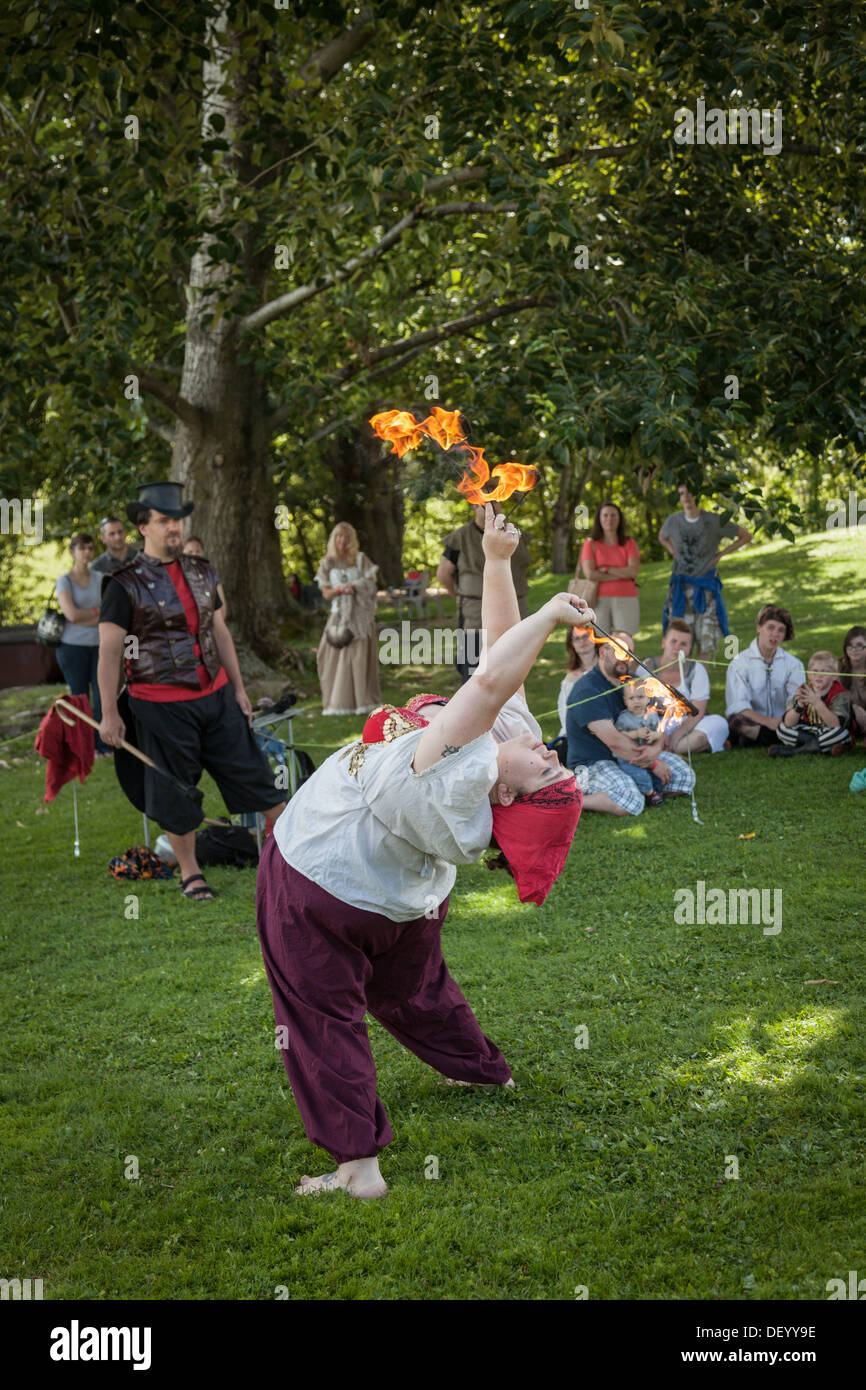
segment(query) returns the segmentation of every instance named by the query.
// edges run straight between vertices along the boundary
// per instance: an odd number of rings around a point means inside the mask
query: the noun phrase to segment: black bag
[[[53,648],[60,646],[67,619],[58,608],[52,608],[50,597],[44,613],[37,623],[36,635],[38,643]]]
[[[196,834],[196,856],[200,866],[230,865],[241,868],[258,864],[258,850],[256,841],[253,835],[243,827],[228,825],[209,825],[206,829]]]

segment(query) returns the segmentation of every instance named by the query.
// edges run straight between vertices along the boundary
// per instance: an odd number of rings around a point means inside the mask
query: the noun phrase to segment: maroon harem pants
[[[388,1118],[376,1092],[376,1073],[364,1017],[369,1013],[402,1044],[442,1074],[455,1079],[487,1084],[504,1083],[512,1074],[501,1052],[484,1034],[442,959],[440,935],[449,900],[442,903],[437,916],[396,923],[381,915],[347,905],[286,864],[272,835],[264,845],[257,879],[257,926],[266,970],[273,994],[276,1025],[285,1027],[284,1064],[309,1140],[328,1151],[338,1163],[379,1153],[393,1138]]]

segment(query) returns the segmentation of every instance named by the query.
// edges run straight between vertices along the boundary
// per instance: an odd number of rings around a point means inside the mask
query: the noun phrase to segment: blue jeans
[[[646,768],[638,767],[617,756],[616,762],[619,767],[632,778],[640,791],[645,795],[653,791],[662,791],[662,784],[659,778],[653,774]]]
[[[80,646],[61,642],[56,651],[59,666],[72,695],[86,695],[90,700],[93,716],[97,721],[101,721],[101,704],[97,678],[98,656],[99,650],[98,646]],[[95,748],[97,752],[113,752],[112,748],[104,743],[95,732]]]

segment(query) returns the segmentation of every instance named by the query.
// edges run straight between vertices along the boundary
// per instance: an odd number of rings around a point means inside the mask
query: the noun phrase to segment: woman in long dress
[[[317,652],[317,666],[322,695],[324,715],[355,715],[369,712],[382,703],[378,664],[378,653],[375,620],[378,568],[359,550],[357,533],[349,523],[339,523],[331,532],[326,553],[315,576],[323,595],[331,605],[331,612]],[[328,636],[335,626],[342,627],[350,638],[346,645],[335,646]]]

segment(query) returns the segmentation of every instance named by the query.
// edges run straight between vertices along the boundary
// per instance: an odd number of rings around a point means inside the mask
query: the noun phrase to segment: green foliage
[[[1,330],[8,345],[0,429],[4,494],[8,472],[51,492],[53,534],[69,524],[85,496],[100,510],[125,493],[133,479],[168,475],[165,396],[128,400],[123,383],[143,363],[171,390],[179,388],[189,336],[237,333],[237,318],[287,291],[334,282],[237,343],[238,363],[254,363],[277,474],[291,456],[297,507],[317,520],[324,495],[321,441],[329,428],[356,434],[376,408],[422,398],[466,409],[494,457],[538,462],[552,478],[590,453],[635,496],[684,476],[740,506],[747,521],[783,535],[799,527],[797,459],[823,470],[829,449],[851,480],[861,476],[866,434],[858,344],[864,324],[862,210],[864,18],[849,6],[596,4],[584,11],[556,2],[480,8],[464,4],[379,3],[367,41],[328,80],[311,79],[306,62],[341,32],[342,5],[232,6],[225,40],[223,93],[204,92],[202,60],[216,56],[208,22],[222,7],[199,3],[165,19],[154,6],[42,7],[13,0],[0,19],[0,173],[3,185]],[[784,151],[772,158],[749,146],[677,146],[672,137],[674,111],[701,98],[724,107],[753,104],[784,111]],[[533,305],[447,337],[444,324],[524,299]],[[389,230],[414,211],[421,214],[383,254],[375,250]],[[429,343],[376,355],[427,330]],[[764,467],[779,474],[770,508]],[[726,398],[725,380],[738,377],[739,398]],[[439,378],[438,398],[423,393],[429,375]],[[588,269],[575,267],[577,247],[586,246]]]

